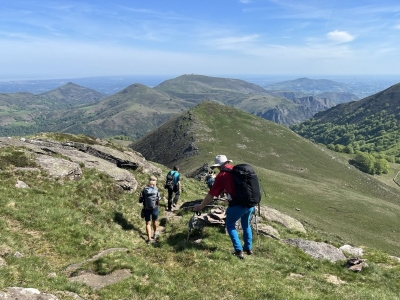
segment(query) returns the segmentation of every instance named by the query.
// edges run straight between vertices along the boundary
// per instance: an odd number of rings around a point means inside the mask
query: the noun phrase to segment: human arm
[[[143,190],[139,195],[139,200],[138,201],[139,203],[143,203],[144,201],[143,194]]]
[[[197,204],[193,207],[193,211],[199,211],[201,210],[209,204],[213,199],[213,195],[209,194],[206,195],[206,196],[201,203],[202,204]]]

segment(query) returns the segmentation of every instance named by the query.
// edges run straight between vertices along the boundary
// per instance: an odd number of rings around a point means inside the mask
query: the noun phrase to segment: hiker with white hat
[[[210,168],[218,168],[220,171],[216,177],[213,185],[209,192],[200,204],[194,206],[193,211],[199,211],[212,201],[214,197],[218,197],[222,192],[226,192],[228,201],[228,207],[226,211],[226,227],[234,248],[234,255],[241,259],[245,258],[243,254],[245,252],[249,255],[253,254],[252,249],[252,231],[250,223],[251,215],[253,211],[254,207],[246,207],[239,204],[235,199],[235,189],[234,178],[232,172],[233,167],[232,160],[228,160],[225,155],[217,155],[214,160],[214,164]],[[240,218],[243,231],[244,246],[241,244],[235,224]]]

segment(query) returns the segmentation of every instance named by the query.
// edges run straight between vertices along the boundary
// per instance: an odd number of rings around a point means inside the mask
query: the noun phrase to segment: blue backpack
[[[144,208],[147,209],[153,209],[157,207],[160,196],[157,188],[155,187],[147,186],[142,190],[143,196]]]

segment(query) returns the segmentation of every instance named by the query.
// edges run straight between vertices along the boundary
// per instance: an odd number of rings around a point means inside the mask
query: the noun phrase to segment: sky
[[[165,75],[200,74],[209,76],[235,74],[304,75],[400,74],[400,0],[236,0],[85,0],[81,1],[19,0],[5,0],[1,2],[0,19],[0,79],[45,79],[124,75]]]

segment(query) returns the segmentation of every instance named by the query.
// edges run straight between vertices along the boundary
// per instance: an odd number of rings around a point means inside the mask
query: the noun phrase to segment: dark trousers
[[[168,189],[168,210],[171,210],[172,208],[172,204],[177,204],[177,203],[179,199],[180,193],[176,186],[173,190]],[[173,199],[173,195],[174,193],[174,197]]]

